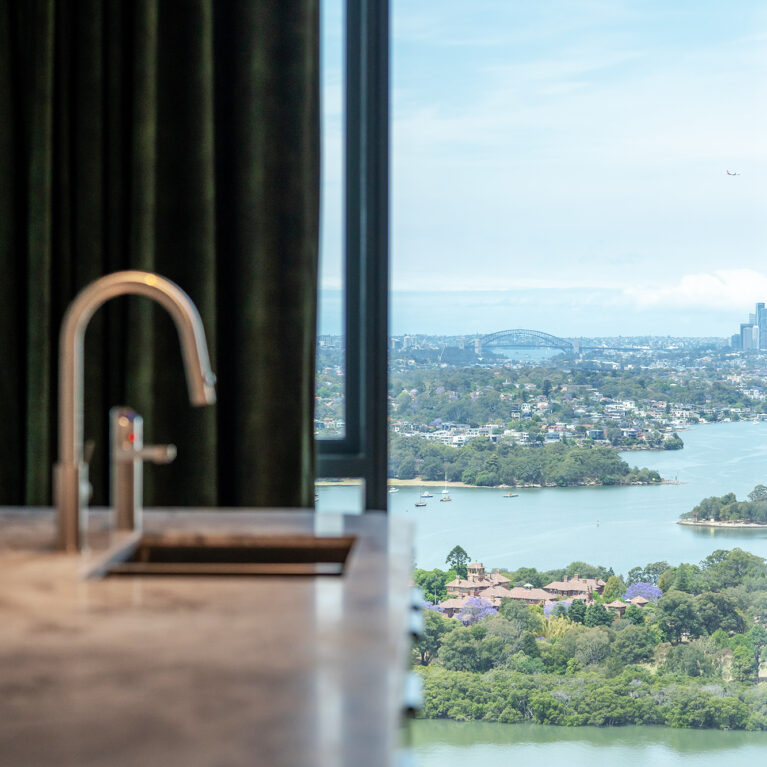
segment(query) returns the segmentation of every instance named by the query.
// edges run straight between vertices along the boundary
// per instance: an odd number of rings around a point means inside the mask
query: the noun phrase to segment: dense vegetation
[[[752,403],[734,385],[717,380],[694,380],[683,382],[671,376],[671,370],[644,370],[638,375],[636,370],[575,369],[561,363],[543,367],[526,367],[521,369],[464,367],[434,368],[392,372],[389,386],[392,416],[425,426],[437,420],[465,423],[476,426],[488,423],[510,423],[522,403],[534,402],[540,394],[552,401],[551,413],[562,419],[571,419],[573,415],[573,400],[592,387],[605,397],[638,401],[658,400],[673,403],[690,403],[723,407],[742,407]]]
[[[737,501],[735,494],[731,492],[719,497],[710,497],[704,499],[690,511],[680,515],[680,519],[699,520],[705,520],[767,524],[767,487],[763,485],[757,485],[749,495],[747,501]]]
[[[475,719],[504,722],[529,721],[564,725],[663,724],[675,727],[708,727],[742,729],[767,729],[767,685],[757,684],[759,665],[767,656],[767,563],[761,558],[738,549],[716,551],[697,565],[685,563],[671,568],[663,561],[632,569],[626,579],[580,562],[559,570],[541,573],[529,567],[507,573],[514,585],[521,579],[545,581],[577,567],[582,575],[607,575],[607,586],[629,598],[634,593],[647,593],[654,601],[642,608],[630,606],[622,619],[606,611],[600,600],[587,608],[578,602],[545,610],[504,599],[499,610],[473,608],[460,618],[449,619],[434,610],[425,610],[426,634],[413,650],[413,660],[424,679],[426,697],[423,715],[430,718]],[[441,571],[416,571],[416,582],[439,584]]]
[[[459,448],[417,438],[396,437],[391,440],[389,456],[389,475],[401,479],[409,479],[419,476],[425,480],[439,480],[446,476],[450,481],[462,481],[469,485],[496,486],[501,484],[513,486],[533,484],[559,486],[590,484],[612,485],[638,483],[657,483],[662,480],[657,472],[647,469],[631,468],[613,449],[605,447],[581,447],[564,443],[555,443],[536,448],[523,447],[505,443],[494,443],[488,438],[476,438]]]

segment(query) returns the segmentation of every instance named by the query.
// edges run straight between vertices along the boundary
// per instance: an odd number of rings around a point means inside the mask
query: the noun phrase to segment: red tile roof
[[[514,587],[516,588],[509,589],[506,595],[508,598],[515,599],[520,599],[540,601],[551,600],[551,594],[541,589],[535,588],[527,589],[523,587]]]

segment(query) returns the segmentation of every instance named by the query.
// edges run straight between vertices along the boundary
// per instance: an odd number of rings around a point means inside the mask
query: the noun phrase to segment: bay
[[[404,487],[389,495],[389,513],[411,519],[416,527],[416,564],[423,568],[444,567],[446,554],[457,544],[488,567],[516,568],[524,565],[545,569],[564,566],[575,560],[612,567],[620,574],[635,566],[666,559],[671,564],[699,561],[716,549],[738,547],[767,558],[767,529],[735,529],[693,528],[676,524],[680,514],[693,508],[702,498],[734,491],[740,500],[759,483],[767,484],[767,423],[746,422],[697,425],[681,433],[686,446],[680,451],[633,451],[620,454],[629,464],[657,469],[665,479],[680,481],[681,485],[553,488],[520,488],[516,498],[504,497],[505,490],[483,488],[450,488],[451,503],[440,502],[440,488],[429,489],[434,495],[422,509],[414,506],[424,488]]]
[[[623,764],[640,767],[749,767],[763,763],[767,752],[767,733],[763,732],[676,729],[653,726],[636,726],[601,728],[593,727],[567,728],[533,724],[500,724],[484,722],[457,722],[446,720],[416,720],[409,725],[407,733],[418,767],[506,767],[512,763],[530,767],[549,767],[553,765],[567,765],[571,767],[590,767],[595,764]]]
[[[583,487],[568,488],[519,488],[515,498],[504,498],[505,490],[486,488],[450,488],[451,503],[441,503],[441,488],[428,488],[434,495],[422,509],[414,506],[425,487],[401,487],[389,496],[389,513],[409,519],[415,524],[415,565],[427,569],[445,566],[445,556],[456,545],[461,545],[472,557],[488,566],[515,569],[523,565],[545,570],[578,561],[604,565],[624,574],[633,566],[664,560],[672,564],[699,561],[716,549],[737,547],[767,558],[767,529],[737,529],[693,528],[676,524],[680,514],[689,510],[705,497],[734,491],[740,500],[759,483],[767,484],[767,424],[749,421],[695,426],[681,433],[686,446],[680,451],[633,451],[620,453],[629,464],[657,469],[664,478],[681,483],[656,486]],[[319,510],[350,510],[360,505],[359,487],[319,487]]]

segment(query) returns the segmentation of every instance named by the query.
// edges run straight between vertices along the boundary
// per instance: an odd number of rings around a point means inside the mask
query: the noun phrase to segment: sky
[[[532,328],[560,335],[731,335],[759,300],[767,300],[767,209],[767,5],[759,0],[569,0],[392,0],[391,295],[392,333],[481,333],[508,328]],[[327,297],[321,312],[327,333],[338,319],[341,236],[341,20],[338,0],[329,0],[324,11],[322,284]]]

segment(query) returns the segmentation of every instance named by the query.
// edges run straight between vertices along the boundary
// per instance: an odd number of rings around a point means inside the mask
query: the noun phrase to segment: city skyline
[[[521,328],[537,329],[562,337],[654,336],[713,337],[728,339],[749,314],[748,302],[743,302],[735,309],[704,309],[692,307],[669,318],[662,314],[631,313],[619,323],[615,320],[621,311],[621,303],[603,295],[592,303],[600,310],[589,311],[586,301],[580,311],[562,312],[562,293],[549,289],[529,289],[522,295],[510,295],[505,291],[392,291],[390,295],[390,335],[422,334],[427,335],[462,335],[485,334],[504,329]],[[320,334],[338,335],[342,333],[342,292],[336,289],[323,289],[321,293],[318,327]],[[612,314],[603,310],[608,306]]]

